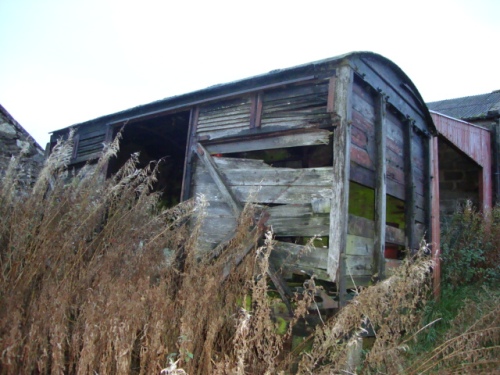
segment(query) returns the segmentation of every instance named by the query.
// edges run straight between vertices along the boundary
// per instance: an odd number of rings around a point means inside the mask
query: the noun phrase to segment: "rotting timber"
[[[171,205],[202,193],[209,202],[199,251],[210,252],[232,236],[242,207],[249,201],[258,205],[267,213],[256,228],[265,225],[273,230],[276,242],[272,257],[271,278],[282,295],[287,294],[286,281],[313,275],[327,286],[328,295],[323,296],[323,307],[331,308],[345,304],[349,290],[385,278],[406,254],[405,249],[416,249],[422,236],[432,242],[431,151],[430,143],[435,131],[431,117],[417,89],[400,68],[382,56],[367,52],[357,52],[282,70],[158,101],[75,125],[76,139],[72,165],[76,168],[98,157],[103,141],[109,141],[123,128],[122,150],[107,172],[113,174],[132,152],[141,152],[141,163],[162,159],[165,163],[157,189],[164,191],[165,205]],[[53,133],[52,142],[69,132],[67,127]]]

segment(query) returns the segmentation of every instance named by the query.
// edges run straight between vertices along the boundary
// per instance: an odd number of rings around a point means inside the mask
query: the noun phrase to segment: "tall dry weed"
[[[59,142],[29,195],[16,195],[15,163],[0,184],[0,374],[192,374],[357,373],[398,373],[440,370],[438,362],[453,369],[467,361],[478,364],[474,370],[483,370],[498,352],[498,300],[490,307],[492,314],[477,314],[475,325],[455,333],[416,367],[407,367],[403,354],[421,328],[420,312],[428,295],[432,262],[425,258],[406,263],[393,277],[363,291],[339,313],[320,324],[306,343],[312,343],[311,349],[300,346],[291,354],[284,348],[291,339],[294,325],[303,320],[313,306],[316,289],[313,279],[308,281],[292,303],[293,313],[284,332],[280,330],[271,305],[269,277],[269,255],[275,245],[271,233],[260,239],[258,208],[251,205],[244,207],[234,239],[217,249],[216,256],[199,253],[197,246],[207,203],[201,196],[166,210],[159,210],[158,195],[151,190],[155,182],[156,164],[138,170],[135,154],[113,178],[103,179],[107,163],[119,150],[119,138],[107,146],[98,164],[86,166],[76,176],[66,169],[72,151],[71,138]],[[352,354],[364,329],[372,329],[376,337],[375,343],[360,362]],[[477,346],[466,346],[473,341]]]
[[[57,143],[32,191],[25,198],[13,195],[15,178],[3,179],[0,188],[1,211],[0,228],[0,374],[127,374],[179,373],[200,374],[213,373],[221,363],[231,363],[235,341],[237,314],[245,295],[253,294],[254,308],[251,329],[254,338],[266,333],[259,342],[249,344],[258,354],[250,353],[245,358],[245,372],[271,366],[281,348],[266,303],[267,280],[264,250],[241,258],[242,246],[258,248],[259,237],[250,229],[256,225],[253,206],[247,206],[241,216],[235,239],[229,242],[215,259],[197,252],[198,237],[206,203],[201,196],[164,211],[158,211],[158,195],[150,190],[155,181],[155,163],[142,170],[136,168],[137,154],[133,156],[112,179],[103,180],[106,164],[119,150],[119,137],[107,147],[98,163],[84,168],[74,176],[66,167],[71,155],[72,136]],[[263,358],[268,358],[264,365],[259,362]],[[267,349],[275,350],[269,356]]]
[[[420,317],[418,313],[425,303],[430,289],[430,274],[432,267],[432,261],[424,257],[420,257],[411,261],[407,260],[390,278],[363,290],[335,316],[328,320],[325,325],[317,327],[310,352],[304,352],[299,365],[299,374],[366,373],[379,372],[391,374],[404,374],[404,353],[412,336],[420,327]],[[360,336],[368,330],[373,330],[375,337],[373,346],[362,360],[355,360],[356,352],[362,351],[357,346],[361,344]]]

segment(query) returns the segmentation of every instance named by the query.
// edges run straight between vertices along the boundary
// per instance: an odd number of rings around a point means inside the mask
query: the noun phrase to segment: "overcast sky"
[[[410,77],[426,101],[431,101],[485,93],[500,89],[500,0],[451,0],[387,1],[383,0],[305,1],[254,1],[82,0],[0,0],[0,102],[44,148],[51,131],[145,103],[226,82],[358,50],[376,52],[392,60]]]

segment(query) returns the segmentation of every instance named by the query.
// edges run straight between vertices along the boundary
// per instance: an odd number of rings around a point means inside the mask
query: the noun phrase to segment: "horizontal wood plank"
[[[306,146],[328,144],[330,132],[320,129],[294,134],[288,134],[269,136],[258,138],[246,138],[239,141],[235,140],[225,143],[207,144],[206,147],[209,152],[214,153],[229,153],[253,151],[259,150],[276,149],[301,146]]]

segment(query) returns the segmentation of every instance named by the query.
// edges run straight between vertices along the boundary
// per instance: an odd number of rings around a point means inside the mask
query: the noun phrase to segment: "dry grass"
[[[135,155],[112,180],[103,181],[102,174],[107,162],[118,151],[118,140],[108,148],[97,165],[83,170],[76,176],[69,176],[66,168],[72,148],[72,139],[58,144],[27,199],[15,195],[15,177],[11,173],[0,185],[1,214],[0,231],[0,374],[40,373],[119,374],[181,374],[232,373],[233,363],[243,371],[258,371],[272,367],[282,347],[283,338],[276,334],[268,305],[266,267],[272,240],[260,249],[256,238],[254,249],[225,281],[221,283],[221,276],[240,249],[240,239],[247,235],[255,214],[251,205],[244,209],[236,237],[216,260],[196,253],[196,245],[206,203],[201,197],[161,212],[157,211],[158,195],[149,192],[155,178],[155,165],[140,171],[136,169]],[[242,330],[238,324],[238,312],[246,295],[253,297],[248,336],[241,336]]]
[[[72,148],[71,136],[67,142],[60,142],[47,163],[31,193],[24,198],[16,194],[14,163],[0,185],[0,374],[192,374],[378,373],[418,373],[446,367],[452,369],[467,360],[483,369],[498,353],[498,299],[490,307],[497,313],[474,315],[475,324],[463,332],[451,333],[444,343],[420,362],[408,367],[403,354],[422,327],[420,312],[428,296],[431,263],[424,257],[404,265],[394,277],[364,290],[338,314],[320,325],[306,343],[312,343],[312,349],[305,350],[306,344],[289,354],[284,348],[291,338],[293,326],[307,315],[314,302],[315,280],[309,280],[293,303],[294,313],[285,333],[278,332],[269,296],[268,259],[273,247],[272,233],[267,233],[263,242],[255,238],[254,248],[223,283],[221,277],[234,262],[255,223],[256,210],[248,205],[241,216],[235,239],[227,244],[216,259],[197,253],[197,241],[207,202],[201,197],[159,212],[158,195],[150,191],[155,179],[155,165],[138,171],[134,156],[114,178],[106,181],[102,178],[107,162],[118,151],[118,140],[109,145],[98,164],[81,171],[77,176],[70,176],[66,170]],[[373,347],[359,363],[352,348],[359,343],[359,335],[370,324],[377,338]]]

